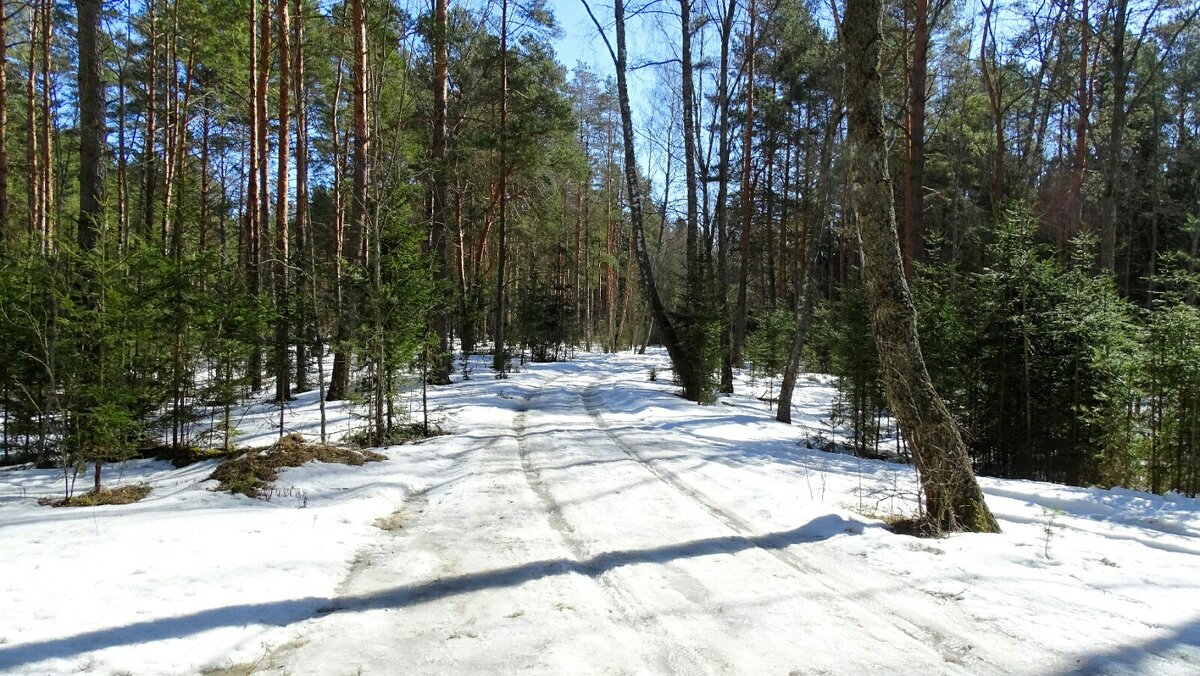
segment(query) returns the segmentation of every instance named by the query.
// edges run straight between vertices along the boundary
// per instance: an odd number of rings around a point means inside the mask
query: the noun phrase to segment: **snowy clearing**
[[[358,467],[312,464],[282,472],[270,501],[211,492],[211,462],[176,470],[167,463],[140,460],[107,469],[109,485],[146,481],[154,488],[148,499],[134,505],[68,509],[38,507],[35,499],[61,493],[62,473],[29,469],[0,471],[0,672],[24,674],[92,673],[183,674],[234,667],[288,674],[533,672],[538,673],[1197,673],[1200,669],[1200,503],[1182,498],[984,478],[982,484],[1005,533],[924,540],[893,534],[878,519],[913,510],[916,486],[912,468],[804,448],[804,428],[824,429],[832,388],[823,376],[800,379],[794,427],[777,424],[746,380],[722,405],[700,407],[673,396],[670,382],[648,382],[650,366],[667,375],[665,353],[584,355],[569,363],[536,365],[499,382],[481,367],[470,381],[431,391],[431,400],[453,435],[384,450],[390,460]],[[301,431],[312,436],[313,395],[294,412]]]

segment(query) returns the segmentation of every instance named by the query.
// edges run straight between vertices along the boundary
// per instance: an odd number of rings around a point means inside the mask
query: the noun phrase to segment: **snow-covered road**
[[[865,525],[829,515],[776,533],[760,530],[716,499],[691,486],[629,442],[604,417],[601,387],[613,384],[593,369],[559,369],[554,376],[516,390],[520,401],[512,415],[463,451],[471,469],[461,480],[428,492],[409,509],[404,526],[356,567],[335,612],[305,628],[302,646],[282,657],[284,672],[323,674],[360,666],[367,673],[496,671],[670,673],[866,672],[901,664],[924,671],[977,662],[961,636],[951,637],[950,621],[932,625],[894,613],[859,589],[840,589],[842,562],[806,551],[806,546]],[[895,580],[877,579],[875,592],[901,587]],[[664,449],[680,441],[665,433],[657,441]],[[855,649],[865,642],[875,646],[869,652]]]
[[[140,576],[170,588],[184,574],[190,589],[181,600],[164,590],[131,616],[110,609],[147,591],[116,577],[120,566],[95,572],[113,581],[74,606],[84,630],[70,626],[72,604],[36,606],[45,551],[0,581],[0,591],[14,593],[16,611],[35,618],[27,627],[0,617],[0,672],[216,673],[379,674],[414,673],[987,673],[1196,673],[1200,654],[1200,510],[1195,500],[992,479],[982,481],[1006,533],[925,541],[892,534],[873,516],[911,509],[916,480],[909,468],[802,448],[802,430],[775,423],[743,379],[737,396],[703,408],[676,398],[667,382],[647,382],[650,365],[666,374],[664,355],[583,355],[568,364],[535,365],[503,382],[483,376],[437,391],[435,401],[457,433],[418,445],[388,449],[391,460],[361,469],[306,467],[286,471],[279,483],[307,491],[303,510],[208,493],[197,470],[164,471],[161,483],[175,487],[161,502],[93,511],[87,519],[23,506],[7,473],[0,474],[0,516],[15,517],[10,528],[0,521],[0,546],[59,548],[67,565],[85,566],[102,552],[138,541],[157,543],[176,577]],[[229,562],[199,556],[172,530],[187,522],[200,534],[219,517],[224,537],[289,542],[290,551],[244,550],[241,578],[223,578]],[[810,428],[821,426],[832,393],[826,380],[812,376],[798,390],[796,418]],[[74,525],[70,541],[53,543],[52,523]],[[188,556],[197,556],[214,570],[191,570]]]

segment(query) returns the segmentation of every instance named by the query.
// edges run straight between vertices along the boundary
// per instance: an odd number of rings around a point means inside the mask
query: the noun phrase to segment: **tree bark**
[[[80,250],[91,251],[97,247],[102,227],[105,184],[105,163],[103,157],[103,148],[106,135],[104,85],[101,67],[99,41],[101,8],[99,0],[76,0],[78,26],[77,35],[79,51],[78,91],[79,99],[80,150],[79,209],[77,239]]]
[[[1128,0],[1113,0],[1114,10],[1111,47],[1112,89],[1112,104],[1107,153],[1107,165],[1105,173],[1104,208],[1099,246],[1099,267],[1101,272],[1112,275],[1115,271],[1115,257],[1119,194],[1123,171],[1122,148],[1127,115],[1126,104],[1129,75],[1125,49],[1126,30],[1128,21]]]
[[[706,376],[695,367],[696,360],[681,344],[675,328],[659,295],[651,259],[645,239],[644,228],[643,199],[634,149],[634,133],[627,78],[627,59],[624,0],[614,0],[616,44],[615,52],[604,36],[616,70],[623,145],[623,162],[628,192],[628,203],[631,229],[638,266],[640,270],[643,287],[654,320],[658,325],[659,334],[669,354],[687,399],[699,402],[705,395]],[[605,32],[586,1],[582,0],[589,14],[603,37]]]
[[[368,158],[371,146],[368,122],[367,75],[367,45],[365,0],[353,0],[351,8],[353,41],[353,109],[354,131],[352,189],[349,221],[346,234],[346,255],[350,261],[361,263],[365,261],[363,246],[368,224],[367,188],[369,176]],[[345,399],[349,389],[350,343],[353,337],[354,306],[347,289],[343,289],[342,313],[338,325],[337,345],[328,400]]]
[[[51,76],[51,48],[53,40],[54,26],[52,20],[53,0],[41,0],[40,67],[41,88],[40,97],[40,139],[38,145],[41,155],[39,163],[41,184],[39,195],[41,202],[39,206],[42,222],[45,251],[49,253],[55,250],[57,246],[56,242],[58,222],[54,214],[55,206],[53,148],[55,113],[52,98],[53,83]]]
[[[258,72],[264,68],[258,54],[268,49],[264,37],[258,31],[259,14],[267,12],[264,6],[260,11],[259,0],[250,0],[249,17],[249,39],[250,43],[248,67],[250,100],[251,104],[249,130],[250,134],[247,188],[245,211],[246,221],[246,267],[248,279],[248,291],[252,298],[258,298],[261,293],[262,270],[260,253],[262,233],[265,223],[261,207],[266,192],[265,119],[265,78]],[[252,392],[262,390],[262,352],[259,335],[253,335],[247,367]]]
[[[8,12],[5,4],[0,1],[0,245],[8,235],[9,206],[8,191],[7,114],[8,99],[7,92],[7,34]]]
[[[729,279],[728,194],[730,161],[729,86],[729,54],[732,40],[733,20],[737,5],[736,0],[729,0],[722,16],[721,30],[720,67],[718,78],[718,185],[715,209],[717,236],[717,283],[721,316],[720,331],[720,344],[721,362],[718,388],[721,393],[732,393],[734,388],[732,370],[734,360],[732,319],[728,298]],[[685,111],[685,138],[692,135],[687,133]]]
[[[27,157],[28,173],[27,177],[28,229],[31,236],[40,238],[42,234],[42,225],[40,211],[40,153],[38,147],[39,134],[37,125],[36,82],[36,62],[34,45],[36,44],[40,21],[40,14],[35,8],[29,12],[29,40],[30,44],[25,92],[25,101],[27,125]],[[39,248],[44,252],[46,248],[44,241]]]
[[[700,287],[699,242],[698,235],[698,189],[696,171],[697,154],[696,147],[696,125],[694,117],[694,93],[693,68],[691,50],[691,38],[692,34],[690,0],[680,0],[681,42],[681,78],[686,198],[687,221],[686,226],[686,278],[689,291],[695,293]]]
[[[808,330],[811,324],[816,286],[817,260],[822,238],[826,230],[833,184],[833,175],[831,170],[834,140],[842,121],[842,108],[840,100],[832,105],[821,149],[819,202],[817,216],[806,230],[807,238],[802,244],[805,255],[798,280],[798,293],[795,310],[795,326],[787,360],[781,381],[776,418],[779,422],[791,424],[791,404],[795,385],[798,375]]]
[[[79,52],[78,71],[79,155],[79,208],[77,242],[81,253],[87,254],[97,250],[102,232],[105,185],[105,164],[103,153],[106,134],[104,84],[100,58],[101,0],[76,0],[77,38]],[[84,354],[96,363],[97,369],[86,369],[82,376],[80,399],[76,412],[83,450],[91,448],[95,465],[94,489],[97,493],[101,490],[102,450],[92,440],[91,418],[99,396],[103,397],[104,361],[103,343],[98,341],[96,345],[85,346]],[[94,268],[85,261],[82,267],[82,278],[75,288],[80,305],[96,313],[99,309],[94,289]]]
[[[863,267],[887,401],[913,453],[922,480],[928,525],[939,531],[998,532],[997,523],[987,507],[973,473],[967,451],[953,418],[933,387],[919,344],[915,310],[903,272],[894,212],[892,186],[887,170],[879,57],[882,45],[881,0],[847,0],[842,36],[846,68],[845,91],[848,113],[848,141],[850,156],[850,204],[861,247]]]
[[[922,238],[924,203],[923,189],[925,156],[926,95],[931,26],[931,0],[912,0],[913,18],[913,41],[908,84],[908,103],[906,119],[907,144],[905,160],[904,185],[904,210],[902,222],[902,251],[905,276],[911,278],[914,262],[918,260],[923,249]]]
[[[1070,191],[1071,201],[1068,225],[1063,234],[1064,238],[1062,244],[1065,250],[1068,241],[1078,233],[1082,227],[1083,207],[1083,187],[1087,156],[1087,136],[1090,112],[1089,50],[1091,31],[1089,15],[1089,0],[1082,0],[1079,23],[1080,29],[1080,52],[1078,64],[1078,84],[1076,105],[1077,113]]]
[[[743,142],[743,162],[741,188],[741,214],[742,218],[739,245],[739,275],[733,329],[732,362],[740,367],[744,364],[743,354],[747,328],[748,301],[747,297],[750,262],[751,234],[755,187],[752,175],[755,69],[756,11],[755,0],[749,0],[749,24],[746,47],[746,115]]]
[[[507,139],[508,88],[507,45],[508,0],[502,0],[501,8],[500,63],[500,83],[501,89],[499,119],[500,148],[498,185],[499,199],[498,230],[497,280],[494,334],[493,369],[501,375],[508,371],[508,356],[505,341],[505,329],[507,292],[506,287],[507,243],[507,204],[508,200],[507,179],[508,174]]]
[[[144,179],[142,194],[140,233],[142,237],[148,239],[153,232],[155,195],[157,184],[156,168],[157,164],[157,156],[154,146],[154,140],[157,134],[157,82],[158,60],[157,0],[150,0],[147,7],[148,19],[148,43],[146,91],[146,126],[142,156]],[[254,47],[253,42],[251,48],[253,53]]]
[[[290,122],[291,32],[289,0],[276,0],[277,5],[278,37],[278,118],[276,207],[275,296],[278,316],[275,329],[275,348],[276,400],[280,405],[280,436],[283,437],[283,411],[290,396],[290,379],[292,367],[289,350],[290,326],[289,245],[289,196]]]
[[[434,107],[432,157],[433,185],[431,200],[431,252],[435,259],[435,282],[440,289],[447,288],[449,280],[447,234],[449,218],[448,197],[448,168],[446,164],[448,102],[448,0],[435,0],[432,48],[434,71],[433,85]],[[450,325],[450,306],[441,293],[437,293],[434,327],[438,337],[438,352],[428,374],[429,384],[449,384],[452,367],[452,349],[449,341]],[[462,322],[468,321],[464,315]]]
[[[309,167],[307,91],[305,79],[305,58],[304,5],[303,0],[293,0],[294,43],[293,48],[293,69],[296,142],[294,154],[296,169],[295,237],[298,267],[302,270],[311,270],[314,254],[308,234],[309,188],[308,174]],[[315,304],[318,300],[314,297],[308,312],[300,312],[297,320],[295,369],[293,389],[296,393],[311,390],[308,377],[309,341],[320,329],[315,327]],[[301,296],[299,279],[297,285],[297,296]]]
[[[333,346],[334,358],[328,391],[323,398],[328,401],[343,399],[348,391],[350,354],[347,342],[350,338],[349,327],[347,290],[344,277],[346,222],[346,206],[342,177],[346,172],[346,158],[349,153],[348,140],[343,138],[339,122],[343,84],[344,59],[339,57],[335,71],[335,82],[332,100],[331,129],[333,176],[334,219],[332,233],[334,244],[333,256],[335,293],[335,314],[336,324]]]

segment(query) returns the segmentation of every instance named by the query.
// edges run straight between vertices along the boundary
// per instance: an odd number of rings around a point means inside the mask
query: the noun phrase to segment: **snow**
[[[797,387],[793,427],[776,423],[759,396],[768,385],[739,378],[738,395],[701,407],[674,397],[664,353],[583,355],[568,363],[526,366],[506,380],[494,380],[481,364],[471,380],[430,390],[431,402],[451,435],[383,450],[390,460],[353,467],[314,463],[282,472],[270,501],[213,492],[210,462],[176,470],[164,462],[136,461],[105,469],[110,484],[146,481],[154,491],[135,505],[69,509],[38,507],[35,499],[62,493],[62,473],[25,468],[0,472],[0,672],[23,674],[95,673],[182,674],[246,665],[270,673],[860,673],[864,672],[1193,674],[1200,667],[1200,502],[1182,497],[986,478],[980,480],[1005,533],[920,539],[890,533],[881,519],[915,510],[916,479],[910,467],[805,448],[806,437],[844,435],[826,422],[833,389],[827,376],[804,376]],[[277,410],[261,405],[241,418],[248,440],[268,441]],[[313,436],[316,400],[310,395],[288,411],[288,427]],[[347,411],[333,408],[341,432],[354,423]]]

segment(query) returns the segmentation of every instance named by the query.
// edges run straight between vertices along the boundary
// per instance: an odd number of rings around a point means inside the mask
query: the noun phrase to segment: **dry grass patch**
[[[297,467],[314,460],[321,462],[358,466],[368,462],[385,460],[387,456],[369,451],[357,451],[326,444],[308,443],[302,435],[293,433],[281,439],[273,446],[266,450],[251,450],[222,462],[208,479],[220,481],[219,490],[259,498],[278,476],[278,469],[286,467]]]
[[[376,527],[384,531],[390,532],[394,532],[402,529],[406,520],[404,510],[400,509],[385,517],[377,518],[374,523]]]
[[[202,668],[198,672],[203,676],[249,676],[278,668],[275,661],[286,652],[298,649],[309,643],[303,639],[296,640],[274,647],[263,643],[263,654],[256,661],[241,663],[229,663],[225,665],[215,665]]]
[[[122,505],[135,503],[146,497],[151,491],[151,487],[145,483],[137,483],[114,488],[102,488],[99,492],[93,491],[63,499],[57,499],[43,498],[38,500],[38,505],[57,507],[78,507],[108,505]]]

